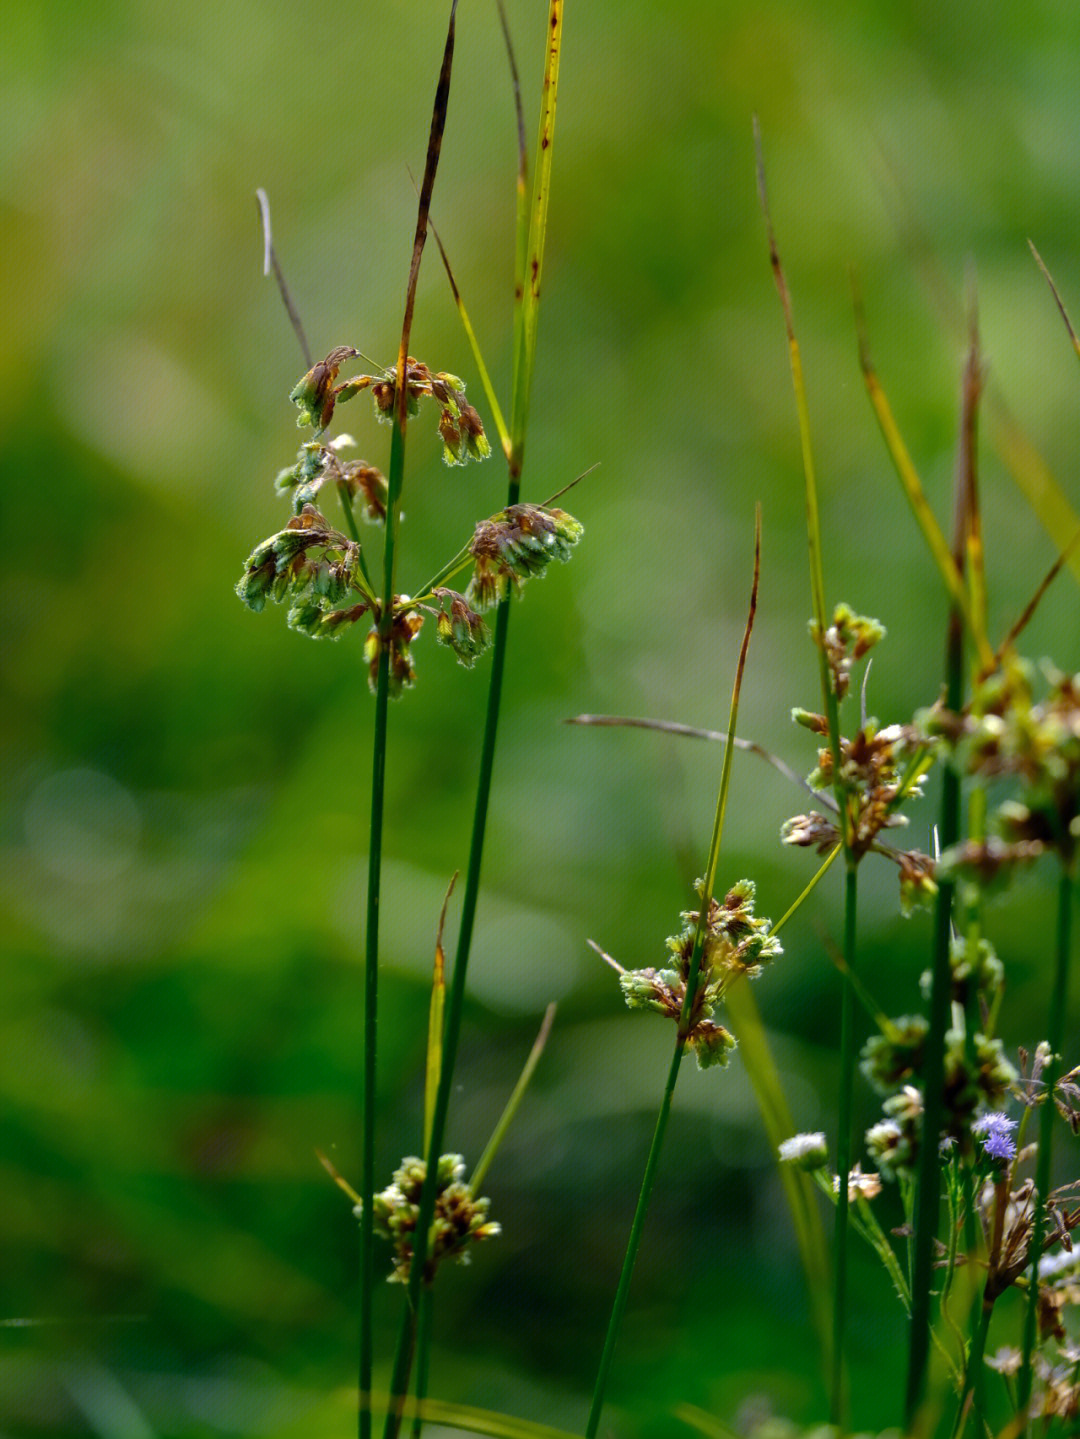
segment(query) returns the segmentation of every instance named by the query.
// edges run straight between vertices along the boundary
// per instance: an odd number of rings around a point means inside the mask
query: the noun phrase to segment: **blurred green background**
[[[4,687],[3,966],[0,972],[0,1433],[15,1436],[334,1436],[353,1432],[357,1235],[348,1205],[314,1160],[319,1146],[354,1183],[359,1173],[363,895],[372,713],[357,636],[319,646],[289,631],[278,608],[253,617],[232,594],[246,554],[286,518],[271,482],[301,439],[286,395],[304,366],[262,259],[253,190],[268,189],[279,253],[316,353],[351,342],[384,364],[395,358],[420,173],[446,19],[445,5],[69,4],[43,0],[8,11],[0,97]],[[789,707],[816,704],[799,451],[784,339],[755,189],[751,115],[760,115],[774,214],[803,350],[822,493],[827,590],[890,628],[869,682],[869,709],[891,722],[936,696],[944,599],[893,477],[858,375],[847,268],[858,270],[877,364],[940,518],[949,516],[965,284],[976,283],[995,411],[1008,404],[1077,505],[1076,375],[1065,332],[1025,244],[1030,235],[1080,313],[1079,9],[1069,0],[1017,5],[627,0],[618,6],[567,5],[548,262],[524,494],[538,502],[599,461],[566,503],[587,526],[576,555],[517,605],[451,1144],[475,1160],[515,1079],[548,999],[561,1002],[556,1028],[531,1092],[485,1186],[505,1234],[440,1283],[433,1393],[580,1429],[672,1039],[669,1027],[629,1013],[586,936],[631,966],[657,962],[704,862],[721,749],[637,732],[567,729],[561,720],[581,711],[645,714],[722,727],[748,594],[755,500],[764,508],[763,584],[739,727],[804,771],[814,756]],[[769,1149],[738,1059],[726,1073],[685,1072],[611,1385],[611,1434],[688,1433],[669,1416],[680,1401],[732,1420],[760,1399],[807,1420],[825,1412],[801,1276]],[[465,863],[487,668],[466,672],[425,633],[418,642],[419,684],[391,711],[382,1006],[380,1170],[417,1149],[428,971],[439,904],[451,872]],[[453,94],[433,212],[502,395],[509,375],[515,144],[511,91],[494,5],[462,0]],[[756,989],[798,1126],[833,1130],[838,884],[826,884],[785,936],[786,954]],[[446,471],[429,422],[411,435],[400,584],[416,586],[503,500],[501,464]],[[777,845],[778,826],[804,799],[752,756],[738,757],[720,878],[755,877],[762,913],[782,914],[810,875],[811,859]],[[992,635],[1003,633],[1056,553],[988,438],[983,466]],[[903,1329],[885,1277],[858,1256],[852,1340],[854,1420],[867,1428],[897,1420]],[[994,932],[1011,974],[1005,1039],[1034,1044],[1046,1000],[1045,875],[1035,873],[994,910]],[[894,874],[864,871],[862,965],[886,1010],[913,1008],[928,924],[898,918]],[[463,377],[486,408],[434,249],[422,271],[412,352]],[[1076,590],[1064,575],[1031,625],[1026,650],[1077,667]],[[544,0],[507,0],[533,138],[547,16]],[[362,397],[339,415],[371,463],[386,465],[389,438]],[[400,1292],[378,1292],[383,1384]],[[929,848],[932,801],[914,819],[910,842]]]

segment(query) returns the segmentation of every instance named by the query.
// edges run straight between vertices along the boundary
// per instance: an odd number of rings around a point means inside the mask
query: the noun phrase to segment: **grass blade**
[[[547,34],[547,45],[537,146],[537,169],[524,253],[520,241],[523,226],[519,210],[519,261],[516,273],[516,292],[519,299],[519,314],[516,324],[516,355],[511,427],[512,447],[511,473],[520,475],[528,416],[535,353],[550,194],[559,66],[561,53],[563,0],[550,0]],[[526,181],[523,168],[519,168],[519,203]]]
[[[488,1169],[520,1105],[549,1037],[554,1020],[557,1006],[553,1001],[547,1006],[539,1032],[513,1091],[469,1180],[469,1184],[474,1194],[478,1192]]]
[[[456,871],[446,891],[438,924],[433,971],[432,989],[429,1010],[428,1044],[426,1061],[423,1153],[427,1152],[431,1139],[435,1100],[441,1074],[443,1050],[443,1026],[446,988],[443,937],[447,908],[457,877]]]
[[[735,983],[724,998],[739,1038],[739,1051],[775,1158],[781,1142],[797,1132],[770,1049],[757,1004],[749,983]],[[811,1177],[794,1165],[778,1163],[779,1176],[793,1221],[801,1261],[807,1281],[812,1316],[824,1357],[826,1373],[831,1369],[831,1336],[829,1320],[829,1280],[826,1260],[827,1244]],[[840,851],[838,846],[827,863]]]
[[[906,497],[951,599],[961,615],[978,648],[980,666],[992,671],[993,655],[984,635],[980,636],[960,569],[934,516],[871,360],[860,301],[857,296],[855,303],[860,362],[869,398]]]
[[[446,252],[436,227],[431,223],[430,228],[437,245],[451,288],[452,293],[480,378],[504,452],[508,459],[510,455],[510,436],[487,368],[473,327],[458,287]]]

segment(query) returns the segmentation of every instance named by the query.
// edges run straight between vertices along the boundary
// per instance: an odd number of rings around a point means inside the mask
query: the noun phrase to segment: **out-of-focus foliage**
[[[394,3],[323,11],[253,4],[38,4],[9,7],[0,66],[0,402],[3,538],[3,962],[0,968],[0,1428],[15,1435],[349,1433],[355,1339],[356,1221],[313,1157],[317,1145],[353,1180],[359,1169],[361,925],[371,706],[360,642],[318,647],[234,598],[244,556],[286,518],[272,480],[297,447],[290,390],[305,367],[262,262],[253,190],[268,189],[279,253],[316,352],[351,343],[380,365],[394,362],[427,127],[445,20],[441,6]],[[579,1427],[668,1054],[667,1031],[627,1012],[586,935],[630,968],[656,964],[705,851],[720,749],[645,733],[564,729],[579,711],[646,713],[712,727],[722,723],[750,584],[753,501],[764,502],[764,575],[739,724],[802,771],[813,762],[790,706],[817,703],[797,433],[754,181],[750,115],[760,115],[776,226],[793,292],[821,476],[827,597],[880,617],[890,631],[870,678],[869,709],[892,721],[934,700],[940,676],[944,597],[893,479],[859,380],[846,269],[859,269],[876,361],[938,514],[947,524],[966,274],[976,275],[993,413],[1006,403],[1078,503],[1074,357],[1024,242],[1031,237],[1079,311],[1078,9],[1068,0],[1014,7],[630,0],[567,7],[545,294],[523,498],[538,503],[598,460],[571,504],[587,530],[574,561],[516,605],[467,1026],[448,1144],[476,1160],[550,998],[562,1008],[533,1089],[485,1185],[505,1232],[440,1285],[433,1394]],[[727,1072],[686,1076],[610,1389],[619,1434],[686,1432],[664,1417],[679,1400],[727,1417],[758,1392],[797,1417],[820,1411],[808,1316],[773,1162],[737,1059]],[[419,1144],[427,979],[441,895],[465,852],[486,676],[430,646],[391,721],[382,1044],[385,1172]],[[511,93],[494,6],[461,5],[456,73],[433,213],[497,384],[509,376],[515,146]],[[758,991],[799,1126],[829,1128],[839,986],[822,937],[837,931],[827,882]],[[419,585],[504,499],[498,463],[447,472],[437,436],[412,428],[400,581]],[[738,756],[720,882],[752,874],[763,912],[782,913],[809,876],[804,855],[780,848],[779,824],[800,802],[778,774]],[[1004,632],[1055,555],[987,438],[983,474],[991,636]],[[862,950],[880,1003],[902,1003],[924,963],[925,920],[898,918],[893,875],[866,873]],[[853,1325],[855,1423],[893,1423],[898,1320],[880,1273],[867,1270]],[[1029,940],[1042,882],[1036,873],[994,915],[1019,1040],[1032,1044],[1048,978]],[[412,351],[482,394],[434,251],[422,272]],[[1076,590],[1063,575],[1029,629],[1026,650],[1077,668]],[[531,136],[547,7],[511,0]],[[390,430],[348,416],[365,459],[384,466]],[[909,833],[929,849],[929,802]],[[389,1336],[399,1291],[378,1298]]]

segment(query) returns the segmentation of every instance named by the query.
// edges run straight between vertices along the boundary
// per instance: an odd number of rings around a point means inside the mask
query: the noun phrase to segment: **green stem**
[[[954,883],[942,880],[936,897],[932,978],[928,1028],[925,1045],[923,1137],[919,1155],[913,1249],[912,1299],[913,1303],[905,1403],[905,1422],[910,1429],[925,1390],[929,1354],[934,1246],[940,1209],[940,1158],[938,1140],[941,1131],[944,1100],[944,1048],[950,1010],[951,982],[950,947]],[[961,708],[963,676],[963,637],[959,613],[955,610],[950,614],[946,655],[946,706],[955,713]],[[944,850],[958,841],[960,826],[960,782],[953,763],[946,761],[943,778],[940,842]]]
[[[982,1406],[977,1389],[981,1390],[986,1345],[994,1304],[992,1299],[984,1299],[980,1307],[979,1319],[969,1347],[964,1384],[953,1433],[956,1439],[966,1428],[968,1419],[978,1414]]]
[[[502,690],[510,609],[509,598],[500,605],[496,619],[492,667],[469,855],[457,949],[447,999],[442,1064],[431,1127],[431,1137],[426,1157],[428,1177],[435,1175],[443,1143],[461,1026],[467,966],[476,912]],[[415,1319],[418,1309],[435,1206],[436,1184],[425,1182],[415,1232],[414,1249],[402,1326],[412,1335],[408,1342],[399,1339],[391,1383],[392,1395],[406,1394],[415,1341]],[[385,1439],[396,1439],[400,1426],[400,1411],[395,1415],[392,1404],[384,1431]],[[511,483],[511,493],[516,493],[516,483]]]
[[[412,1439],[420,1439],[423,1424],[422,1411],[428,1388],[430,1365],[433,1305],[433,1289],[431,1285],[424,1285],[421,1291],[417,1331],[416,1383],[415,1390],[417,1408],[412,1427]]]
[[[596,1439],[608,1378],[647,1212],[649,1200],[659,1162],[679,1069],[685,1048],[686,1038],[680,1031],[670,1066],[647,1161],[599,1366],[585,1434],[586,1439]]]
[[[389,687],[390,632],[393,620],[393,594],[397,531],[404,470],[405,437],[404,423],[399,419],[393,429],[388,484],[388,498],[384,544],[384,598],[379,619],[380,647],[378,662],[374,728],[365,952],[364,1064],[360,1247],[361,1257],[359,1412],[359,1439],[370,1439],[372,1431],[371,1390],[373,1368],[374,1258],[375,1135],[377,1111],[377,1020],[380,899]]]
[[[1046,1037],[1051,1052],[1044,1070],[1045,1090],[1040,1115],[1035,1201],[1030,1251],[1031,1265],[1028,1304],[1025,1318],[1022,1365],[1018,1377],[1018,1419],[1023,1420],[1026,1432],[1026,1414],[1032,1386],[1032,1363],[1036,1344],[1038,1308],[1038,1267],[1042,1252],[1052,1168],[1053,1119],[1055,1110],[1054,1089],[1061,1068],[1071,939],[1071,921],[1073,882],[1072,863],[1063,861],[1058,889],[1057,939],[1054,981]]]
[[[833,1424],[843,1427],[846,1406],[844,1396],[843,1342],[846,1318],[849,1201],[848,1177],[851,1167],[853,1100],[855,1073],[854,985],[846,976],[841,997],[841,1065],[837,1149],[838,1186],[834,1234],[835,1259],[832,1352],[832,1370],[830,1388],[830,1419]],[[847,859],[845,886],[844,961],[849,972],[854,972],[857,908],[857,862],[849,852]]]
[[[757,605],[760,570],[761,506],[756,509],[754,573],[750,601],[731,697],[728,728],[705,877],[701,884],[700,904],[673,1054],[641,1186],[600,1361],[586,1429],[586,1439],[595,1439],[603,1406],[606,1387],[663,1142],[680,1065],[690,1035],[708,925],[708,918],[715,886],[729,787],[741,686]]]

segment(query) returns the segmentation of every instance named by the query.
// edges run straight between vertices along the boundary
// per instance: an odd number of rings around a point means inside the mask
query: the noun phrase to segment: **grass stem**
[[[1038,1269],[1046,1230],[1047,1208],[1052,1172],[1053,1123],[1055,1111],[1054,1088],[1061,1070],[1071,944],[1071,928],[1074,876],[1070,861],[1062,863],[1058,889],[1054,978],[1047,1025],[1047,1040],[1050,1052],[1044,1071],[1045,1092],[1041,1103],[1033,1220],[1030,1250],[1031,1268],[1023,1337],[1022,1362],[1018,1377],[1018,1419],[1023,1420],[1026,1431],[1026,1412],[1032,1389],[1032,1365],[1037,1336],[1038,1304]]]
[[[761,506],[756,511],[754,570],[750,602],[731,698],[727,742],[724,748],[722,769],[706,871],[701,887],[700,906],[674,1050],[662,1097],[600,1360],[584,1438],[596,1439],[612,1362],[664,1140],[678,1074],[689,1037],[711,902],[714,891],[729,787],[740,691],[757,604],[760,569]]]

